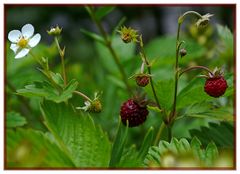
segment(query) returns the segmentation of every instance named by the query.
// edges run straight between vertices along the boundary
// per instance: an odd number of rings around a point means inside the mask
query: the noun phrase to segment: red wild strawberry
[[[204,87],[204,91],[209,95],[216,98],[222,96],[225,92],[228,87],[226,80],[224,78],[223,74],[223,70],[216,67],[212,73],[209,69],[209,73],[206,75],[201,75],[201,77],[205,77],[206,79],[205,85]]]
[[[128,100],[122,104],[120,112],[121,119],[123,124],[126,125],[127,119],[129,123],[129,127],[134,127],[139,125],[145,122],[146,119],[149,112],[148,111],[146,106],[141,106],[136,102],[132,99],[130,99]]]
[[[142,75],[137,75],[135,78],[137,85],[141,87],[146,87],[144,86],[148,85],[150,77],[148,76],[150,75],[144,74],[140,74]]]
[[[215,76],[217,77],[208,78],[205,83],[204,90],[207,94],[213,97],[217,97],[215,98],[222,96],[225,92],[228,86],[226,81],[223,76]]]

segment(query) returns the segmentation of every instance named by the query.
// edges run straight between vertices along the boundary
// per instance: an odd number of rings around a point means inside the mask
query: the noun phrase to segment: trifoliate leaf
[[[72,97],[72,93],[76,90],[78,83],[75,79],[73,79],[68,83],[66,87],[65,87],[60,91],[53,87],[50,83],[46,81],[42,82],[34,82],[34,84],[25,86],[25,87],[26,88],[17,90],[17,94],[22,95],[28,97],[43,97],[48,100],[54,101],[54,102],[58,103],[66,101],[70,98]],[[57,75],[56,78],[57,80]]]

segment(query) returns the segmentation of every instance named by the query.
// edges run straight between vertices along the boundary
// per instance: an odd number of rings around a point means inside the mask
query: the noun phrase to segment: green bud
[[[54,29],[54,27],[49,30],[51,31],[47,31],[48,34],[52,36],[57,36],[61,34],[62,28],[59,28],[59,26],[56,26]]]
[[[183,57],[187,54],[187,53],[186,49],[182,48],[179,52],[182,58]]]

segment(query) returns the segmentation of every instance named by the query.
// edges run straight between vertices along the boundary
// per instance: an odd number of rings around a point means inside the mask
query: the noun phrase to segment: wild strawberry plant
[[[33,24],[26,24],[19,30],[11,30],[8,34],[7,53],[7,99],[8,111],[6,115],[6,168],[160,168],[172,168],[191,167],[195,168],[214,167],[221,167],[230,168],[234,166],[234,152],[233,95],[233,76],[231,62],[227,64],[210,63],[208,68],[206,61],[207,44],[200,46],[197,42],[182,34],[182,26],[189,21],[190,17],[197,20],[189,27],[193,27],[195,36],[211,27],[212,14],[202,15],[195,11],[188,11],[179,16],[177,21],[176,36],[157,38],[147,44],[144,43],[144,35],[130,26],[124,26],[125,18],[121,19],[110,35],[105,29],[101,20],[116,8],[108,6],[102,7],[85,6],[90,18],[97,28],[99,34],[84,29],[80,30],[94,42],[99,59],[96,71],[101,85],[91,86],[91,90],[84,89],[84,81],[80,81],[69,75],[70,70],[66,61],[66,53],[69,46],[63,46],[64,41],[61,37],[65,30],[58,25],[47,30],[48,36],[53,39],[53,44],[48,47],[41,42],[42,34],[34,34],[35,30]],[[219,43],[213,50],[220,48],[224,51],[218,53],[218,57],[226,57],[225,50],[233,60],[233,36],[229,29],[217,24]],[[21,106],[22,111],[17,108],[10,108],[14,101]],[[57,69],[53,66],[54,56],[58,59],[59,65]],[[18,82],[18,73],[28,80],[23,84],[22,76]],[[23,116],[24,113],[37,114],[31,117]],[[193,60],[199,56],[202,60]],[[104,70],[104,79],[100,74]],[[20,63],[25,60],[25,67]],[[23,87],[15,90],[15,86]]]

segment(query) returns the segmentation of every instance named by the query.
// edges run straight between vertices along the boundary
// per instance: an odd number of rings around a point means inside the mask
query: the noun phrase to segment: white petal
[[[34,29],[34,28],[31,24],[27,24],[23,26],[21,32],[22,30],[22,35],[27,39],[29,39],[32,35],[33,37]]]
[[[30,49],[25,48],[23,49],[21,51],[20,50],[18,54],[17,52],[17,55],[15,57],[16,59],[21,58],[27,55],[30,50]]]
[[[34,35],[29,41],[28,44],[30,47],[35,47],[39,42],[41,38],[41,35],[39,34]]]
[[[12,49],[16,55],[16,53],[19,47],[17,44],[12,43],[10,47],[10,49]]]
[[[16,43],[17,43],[17,42],[22,35],[20,31],[18,30],[13,30],[8,33],[8,38],[11,42]]]

